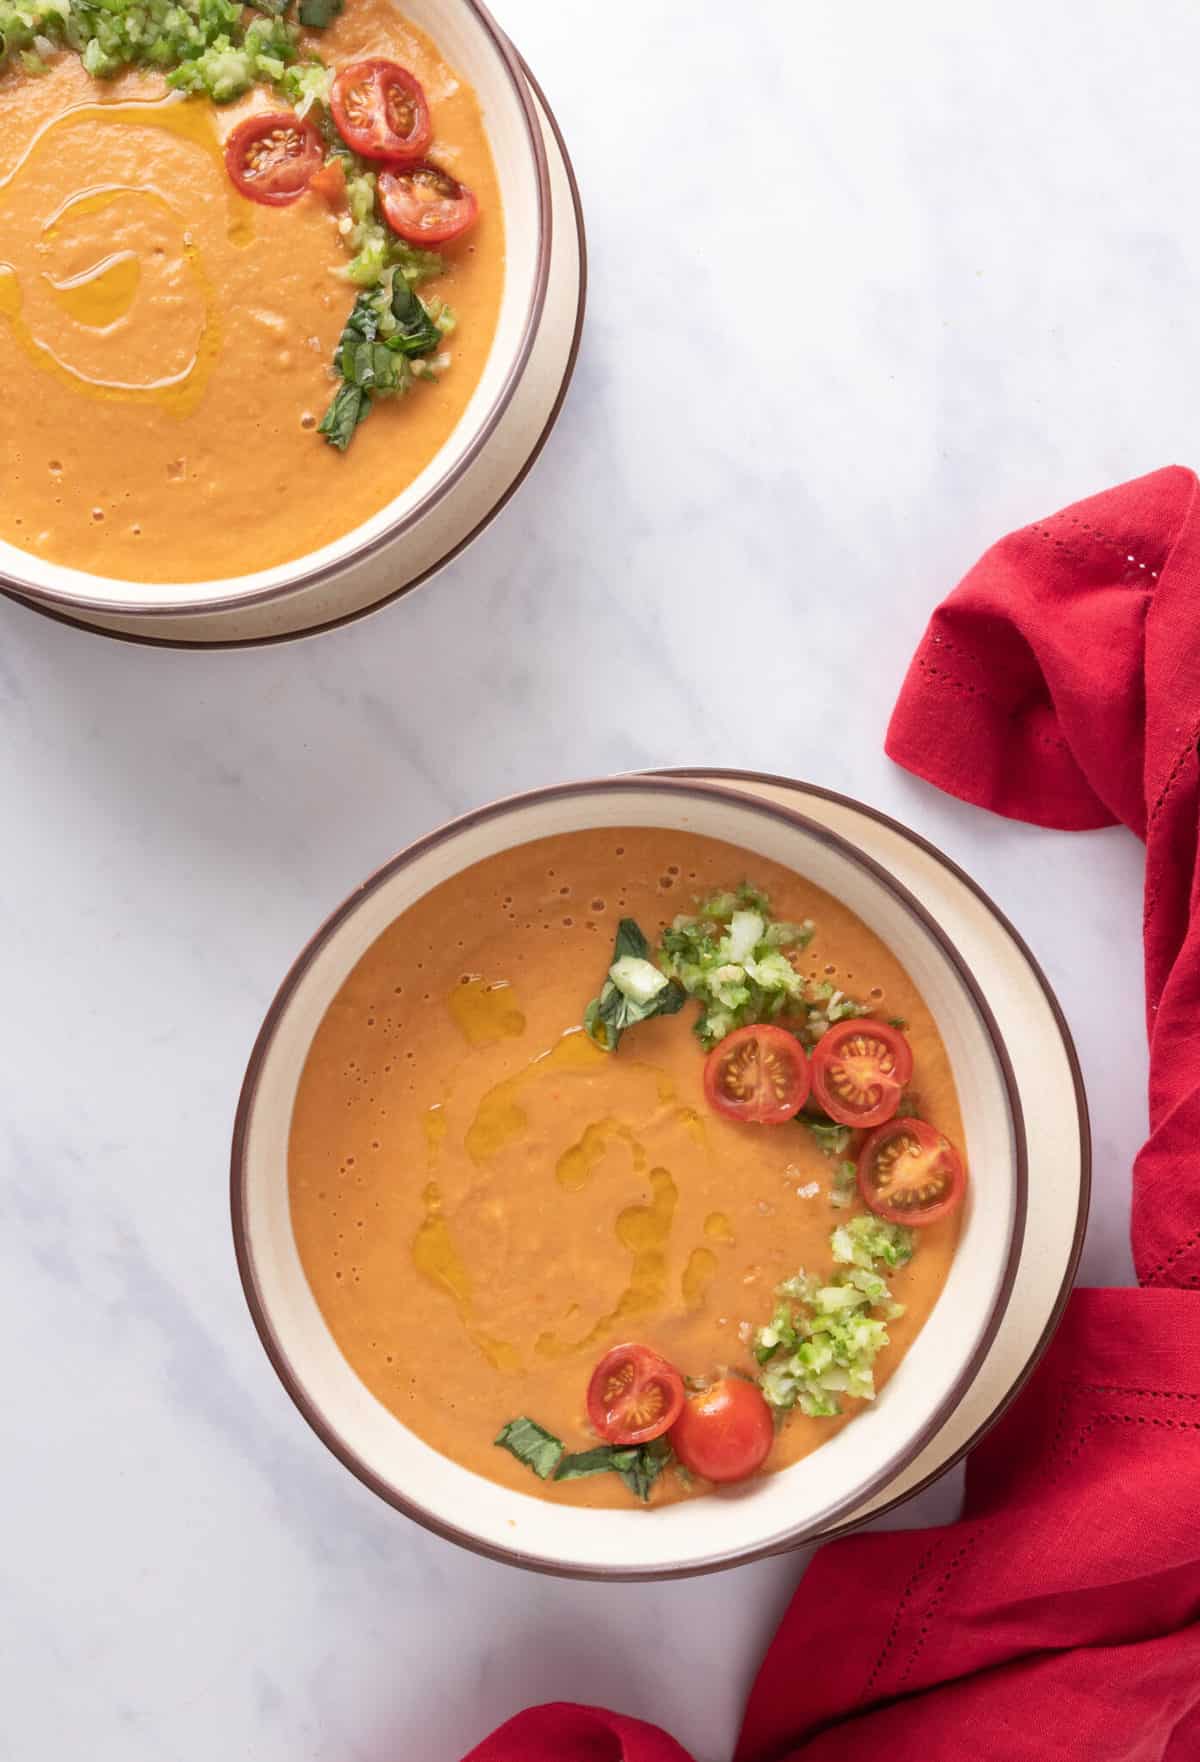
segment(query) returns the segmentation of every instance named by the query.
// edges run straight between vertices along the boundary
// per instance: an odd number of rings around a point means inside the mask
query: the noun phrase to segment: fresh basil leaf
[[[350,371],[345,373],[346,380],[365,389],[378,392],[394,391],[406,381],[408,373],[405,361],[382,342],[360,342],[353,351]]]
[[[665,1438],[659,1438],[628,1452],[616,1452],[615,1455],[630,1458],[622,1465],[614,1463],[623,1480],[633,1493],[644,1502],[648,1502],[651,1490],[656,1480],[671,1458],[672,1451]]]
[[[583,1018],[584,1029],[598,1046],[607,1051],[616,1051],[622,1032],[638,1023],[657,1016],[678,1013],[686,1000],[686,992],[673,980],[643,1003],[628,997],[607,977],[598,996],[587,1005]],[[635,920],[624,918],[618,925],[610,967],[628,956],[642,961],[650,958],[649,944]]]
[[[504,1448],[543,1480],[549,1479],[555,1472],[564,1454],[564,1447],[561,1441],[527,1417],[521,1416],[505,1425],[494,1441],[495,1445]]]
[[[326,29],[343,10],[344,0],[300,0],[298,15],[300,24],[307,28],[318,29]],[[259,4],[261,0],[255,0],[255,4]]]
[[[589,1003],[584,1013],[583,1026],[593,1040],[606,1051],[615,1051],[623,1031],[639,1023],[657,1016],[677,1013],[683,1006],[687,996],[674,982],[667,986],[646,1004],[640,1004],[624,996],[609,978],[605,983],[598,998]]]
[[[643,959],[650,959],[650,949],[646,938],[635,920],[623,917],[619,922],[614,943],[613,964],[618,960],[627,956]]]
[[[617,1454],[611,1445],[603,1445],[587,1451],[567,1454],[562,1459],[554,1475],[555,1480],[564,1481],[590,1477],[601,1473],[612,1472],[616,1465],[614,1459]]]
[[[422,302],[402,274],[395,274],[390,308],[399,328],[388,339],[388,347],[407,357],[418,357],[435,351],[441,343],[441,334]]]
[[[343,383],[335,395],[317,431],[337,450],[345,452],[360,424],[370,413],[369,396],[363,388],[350,383]]]
[[[644,1502],[648,1501],[651,1488],[673,1455],[666,1438],[659,1438],[639,1447],[616,1447],[606,1444],[582,1452],[566,1453],[561,1442],[537,1423],[523,1416],[508,1423],[494,1441],[496,1445],[505,1448],[543,1480],[570,1481],[615,1471],[635,1495]]]
[[[607,1444],[587,1451],[564,1456],[554,1476],[556,1480],[573,1480],[607,1472],[616,1472],[633,1493],[644,1502],[648,1501],[651,1488],[670,1459],[672,1452],[665,1439],[658,1439],[639,1447],[615,1447]]]
[[[357,352],[364,343],[374,342],[378,335],[380,315],[373,290],[359,294],[343,329],[334,353],[334,363],[345,379],[353,381]]]
[[[380,296],[377,290],[367,290],[358,296],[337,343],[333,363],[344,380],[318,430],[331,445],[344,452],[361,422],[370,414],[371,394],[386,394],[407,388],[412,373],[405,356],[380,339]]]

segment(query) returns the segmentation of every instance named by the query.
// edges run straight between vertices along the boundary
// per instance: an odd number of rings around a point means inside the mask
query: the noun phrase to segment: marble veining
[[[504,792],[564,777],[668,763],[746,765],[801,774],[876,803],[942,844],[1002,902],[1046,966],[1077,1035],[1095,1116],[1098,1191],[1083,1269],[1091,1282],[1128,1280],[1128,1167],[1144,1126],[1138,845],[1122,832],[1070,838],[990,820],[893,770],[880,752],[888,707],[931,604],[1000,533],[1094,489],[1195,453],[1200,233],[1192,222],[1200,17],[1191,3],[1034,4],[848,9],[765,0],[737,15],[617,0],[605,9],[505,0],[500,11],[557,107],[582,179],[593,255],[592,310],[576,383],[555,439],[520,496],[434,586],[366,622],[312,642],[258,653],[179,655],[104,643],[0,603],[0,785],[5,833],[0,1096],[5,1544],[0,1576],[0,1756],[7,1762],[210,1762],[449,1762],[519,1705],[548,1696],[604,1700],[664,1721],[707,1762],[726,1762],[749,1676],[803,1563],[795,1557],[692,1583],[642,1587],[560,1584],[479,1561],[410,1527],[350,1479],[294,1415],[249,1326],[229,1246],[225,1167],[234,1100],[257,1023],[293,953],[328,909],[393,850],[449,815]],[[900,1515],[911,1524],[954,1511],[954,1477]]]

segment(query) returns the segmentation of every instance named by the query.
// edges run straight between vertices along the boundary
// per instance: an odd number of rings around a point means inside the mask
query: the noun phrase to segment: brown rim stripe
[[[688,1577],[784,1552],[830,1534],[846,1517],[890,1483],[935,1437],[977,1374],[1006,1312],[1022,1249],[1027,1202],[1028,1174],[1023,1115],[1007,1050],[983,993],[952,941],[915,897],[880,865],[841,837],[794,809],[690,776],[655,774],[649,777],[629,775],[549,786],[500,799],[441,826],[410,845],[377,870],[329,916],[297,957],[273,1000],[252,1049],[237,1108],[231,1151],[231,1216],[238,1270],[257,1333],[287,1392],[312,1429],[349,1470],[384,1501],[433,1532],[479,1554],[554,1576],[595,1579],[655,1580]],[[1005,1090],[1014,1137],[1016,1204],[1005,1269],[991,1313],[973,1354],[932,1416],[877,1475],[786,1536],[756,1547],[668,1568],[607,1570],[534,1558],[519,1549],[498,1547],[436,1517],[385,1483],[342,1439],[315,1405],[271,1325],[256,1279],[245,1216],[246,1142],[261,1072],[279,1023],[303,975],[361,902],[420,856],[467,829],[510,814],[513,810],[597,792],[613,795],[645,792],[648,782],[678,798],[726,802],[731,796],[755,815],[797,828],[871,875],[936,942],[957,973],[989,1038]]]
[[[519,55],[480,0],[461,0],[476,16],[500,58],[522,112],[525,130],[533,154],[537,186],[538,244],[534,288],[518,350],[483,424],[460,460],[407,515],[334,562],[303,573],[277,587],[200,602],[180,602],[168,607],[145,601],[98,601],[84,594],[64,593],[0,577],[0,591],[10,592],[34,609],[61,607],[107,615],[171,619],[224,611],[241,611],[275,602],[305,588],[321,585],[374,556],[397,539],[444,500],[483,450],[509,405],[527,366],[545,305],[552,247],[552,213],[548,163],[540,123],[529,92],[530,81]]]
[[[875,1519],[893,1511],[933,1485],[970,1453],[1007,1411],[1025,1387],[1054,1336],[1071,1295],[1084,1246],[1092,1189],[1092,1140],[1085,1086],[1075,1044],[1063,1011],[1043,969],[1014,925],[976,881],[933,843],[894,818],[851,797],[805,782],[778,775],[724,767],[673,767],[646,775],[682,778],[715,779],[732,784],[740,782],[760,783],[802,792],[855,810],[892,830],[934,858],[980,900],[1017,947],[1043,993],[1054,1018],[1066,1054],[1075,1094],[1080,1142],[1080,1191],[1072,1244],[1060,1286],[1045,1327],[1024,1366],[997,1405],[969,1438],[936,1468],[895,1499],[878,1506],[859,1519],[823,1532],[822,1541],[849,1534]]]

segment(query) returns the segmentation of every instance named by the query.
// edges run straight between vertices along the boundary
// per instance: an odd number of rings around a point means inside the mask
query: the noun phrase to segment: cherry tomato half
[[[285,205],[299,198],[323,164],[324,146],[315,126],[289,112],[257,113],[247,118],[232,131],[225,145],[226,170],[242,195],[265,205]]]
[[[757,1023],[729,1033],[708,1055],[704,1070],[705,1096],[711,1108],[727,1116],[748,1123],[773,1124],[791,1120],[807,1100],[811,1076],[804,1050],[794,1035],[777,1026]]]
[[[458,238],[473,225],[478,215],[478,203],[474,193],[439,167],[426,162],[417,165],[385,169],[378,177],[377,192],[389,225],[403,239],[421,246],[435,246]]]
[[[898,1029],[866,1017],[839,1022],[826,1031],[812,1053],[812,1086],[814,1098],[831,1119],[843,1125],[866,1128],[880,1125],[895,1114],[904,1088],[911,1077],[913,1063],[910,1045]]]
[[[365,158],[395,163],[420,161],[433,139],[433,128],[426,96],[420,83],[407,69],[389,59],[375,58],[349,64],[337,72],[332,85],[330,102],[337,129],[348,146]]]
[[[614,1347],[598,1363],[592,1375],[587,1392],[588,1417],[596,1431],[611,1444],[635,1445],[650,1441],[667,1431],[679,1416],[684,1403],[683,1379],[673,1366],[645,1346],[631,1343]]]
[[[926,1226],[949,1214],[963,1201],[967,1177],[961,1158],[949,1141],[922,1120],[901,1117],[889,1121],[874,1131],[862,1146],[857,1165],[858,1192],[871,1211],[891,1222],[913,1226]]]
[[[704,1392],[688,1398],[670,1434],[670,1442],[679,1461],[691,1472],[714,1482],[732,1482],[748,1477],[761,1467],[769,1453],[775,1436],[771,1411],[757,1386],[739,1377],[725,1377]]]

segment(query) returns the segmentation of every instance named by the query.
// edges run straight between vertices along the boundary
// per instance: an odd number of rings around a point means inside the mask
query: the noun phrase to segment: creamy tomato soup
[[[288,109],[290,101],[260,84],[230,105],[165,92],[160,76],[135,69],[103,82],[90,78],[76,54],[60,53],[38,78],[15,66],[0,77],[0,409],[0,537],[46,560],[136,582],[191,581],[239,575],[293,560],[345,534],[390,502],[428,465],[458,423],[479,379],[493,336],[504,278],[504,224],[494,168],[476,95],[389,0],[349,0],[343,15],[314,41],[329,70],[385,57],[412,71],[427,97],[436,156],[476,197],[479,217],[463,237],[437,246],[442,267],[416,284],[420,298],[454,327],[414,361],[417,375],[406,394],[371,399],[371,414],[344,455],[322,438],[318,428],[340,382],[330,363],[361,286],[345,279],[361,214],[350,214],[342,167],[280,207],[239,194],[226,159],[231,136],[248,117]],[[326,106],[314,105],[300,125],[318,163],[340,145]]]
[[[634,829],[546,838],[487,860],[437,888],[395,922],[355,967],[318,1028],[297,1093],[289,1149],[291,1213],[300,1256],[321,1311],[351,1367],[388,1409],[438,1450],[503,1485],[584,1506],[629,1505],[630,1480],[613,1471],[576,1479],[539,1478],[542,1470],[605,1445],[588,1404],[589,1378],[608,1349],[632,1340],[677,1369],[690,1399],[734,1372],[759,1405],[758,1379],[794,1393],[793,1338],[770,1349],[780,1283],[793,1280],[800,1330],[811,1307],[852,1299],[847,1315],[874,1330],[874,1386],[884,1385],[935,1305],[954,1252],[959,1220],[955,1209],[923,1227],[898,1231],[862,1204],[853,1170],[872,1134],[838,1127],[819,1109],[781,1124],[747,1124],[713,1106],[706,1053],[693,1030],[703,999],[626,1027],[614,1052],[603,1051],[579,1025],[610,964],[618,922],[634,919],[652,944],[695,899],[749,880],[770,899],[759,915],[764,941],[802,925],[805,942],[787,953],[805,995],[784,1012],[802,1067],[816,1067],[827,1020],[856,1005],[911,1050],[911,1077],[882,1107],[916,1117],[930,1137],[963,1143],[951,1066],[932,1018],[901,964],[845,906],[784,869],[702,836]],[[765,1467],[779,1470],[816,1448],[866,1404],[864,1395],[826,1390],[851,1378],[826,1366],[803,1400],[781,1410]],[[666,1454],[674,1430],[658,1444],[651,1503],[705,1491],[708,1482]],[[831,1253],[877,1228],[916,1247],[893,1265]],[[534,1424],[518,1455],[494,1442],[518,1418]],[[820,1366],[824,1325],[809,1323],[807,1359]],[[534,1465],[539,1431],[551,1438]]]

